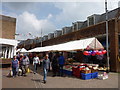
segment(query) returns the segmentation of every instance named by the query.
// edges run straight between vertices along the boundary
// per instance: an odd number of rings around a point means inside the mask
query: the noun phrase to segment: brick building
[[[96,37],[104,46],[105,48],[106,46],[106,29],[105,18],[106,14],[104,13],[105,14],[97,15],[93,15],[88,17],[86,21],[82,22],[81,28],[78,30],[76,30],[73,32],[59,36],[45,41],[43,41],[43,46],[49,45],[53,45],[62,43],[74,40],[76,40],[92,37]],[[109,37],[109,42],[110,58],[110,67],[111,71],[120,72],[120,60],[119,62],[118,58],[120,55],[119,45],[120,41],[120,35],[119,37],[120,31],[120,8],[118,8],[114,10],[108,12],[108,21]],[[24,44],[18,47],[25,47],[28,49],[35,48],[36,46],[40,46],[39,42],[38,44],[34,45],[32,44],[31,43],[30,48],[27,48],[28,47]],[[77,55],[80,62],[82,62],[82,55],[81,57],[82,52],[78,51]]]
[[[11,17],[3,15],[0,15],[0,48],[3,48],[1,49],[0,50],[0,57],[5,58],[12,58],[15,53],[15,50],[18,42],[15,40],[15,36],[16,26],[16,18]]]
[[[0,31],[2,34],[0,37],[1,38],[11,39],[15,39],[16,23],[16,18],[11,17],[2,15],[0,15],[0,23],[3,25],[0,27]]]

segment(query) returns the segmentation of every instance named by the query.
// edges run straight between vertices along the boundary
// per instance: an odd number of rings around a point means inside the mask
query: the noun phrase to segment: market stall
[[[38,47],[30,50],[27,52],[38,52],[53,51],[72,51],[79,50],[83,50],[89,47],[89,49],[96,49],[96,50],[100,49],[104,49],[104,48],[100,42],[95,38],[89,38],[87,39],[79,40],[67,42],[65,43],[55,45],[42,47]]]
[[[16,40],[12,39],[8,39],[0,38],[0,49],[1,47],[0,52],[0,58],[4,59],[13,58],[14,55],[16,55],[16,49],[18,43],[20,43]]]
[[[24,54],[28,52],[25,48],[20,48],[22,49],[17,49],[17,51],[15,52],[20,53]]]
[[[104,48],[100,42],[95,38],[87,38],[89,39],[84,39],[80,40],[72,41],[65,43],[55,45],[42,47],[38,47],[30,50],[27,52],[47,52],[45,51],[53,52],[57,51],[59,52],[68,51],[66,52],[70,51],[68,52],[73,51],[82,51],[85,56],[89,56],[92,55],[90,56],[100,55],[104,53],[105,55],[106,51],[105,52]],[[67,62],[66,65],[63,67],[64,71],[63,69],[64,74],[68,75],[72,75],[76,77],[82,78],[82,79],[86,80],[94,78],[97,78],[98,76],[99,65],[97,64],[80,63],[77,65],[76,65],[73,63],[69,64],[71,63],[67,64]],[[69,59],[68,63],[70,61]],[[67,58],[66,62],[67,60],[68,60]]]

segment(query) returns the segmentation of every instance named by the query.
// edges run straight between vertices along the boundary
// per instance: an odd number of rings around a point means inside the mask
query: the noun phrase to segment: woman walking
[[[19,64],[19,60],[18,62],[17,56],[14,56],[12,61],[11,64],[12,69],[13,73],[13,77],[16,77],[18,70]]]

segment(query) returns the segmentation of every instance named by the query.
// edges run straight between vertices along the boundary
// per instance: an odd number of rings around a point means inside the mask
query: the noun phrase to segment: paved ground
[[[3,70],[2,75],[2,88],[118,88],[118,74],[116,73],[110,73],[109,75],[109,79],[105,80],[92,79],[90,80],[83,80],[78,78],[72,77],[67,77],[69,76],[63,77],[53,77],[51,76],[51,72],[49,72],[49,74],[47,78],[47,83],[45,84],[42,83],[43,76],[42,75],[42,69],[39,68],[39,74],[36,74],[30,73],[26,76],[28,77],[19,76],[15,78],[10,78],[6,77],[6,76],[9,71],[8,69],[3,69],[2,72]]]

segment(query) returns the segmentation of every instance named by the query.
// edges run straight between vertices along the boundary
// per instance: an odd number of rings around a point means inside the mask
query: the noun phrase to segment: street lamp
[[[108,29],[108,15],[107,4],[107,0],[105,0],[105,5],[106,17],[106,44],[107,56],[107,73],[109,73],[109,48],[108,41],[109,41],[108,38],[109,40]]]
[[[42,46],[42,28],[41,30],[41,48]]]

